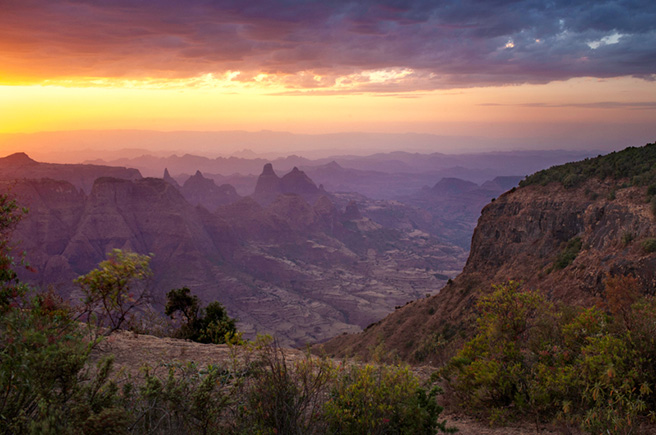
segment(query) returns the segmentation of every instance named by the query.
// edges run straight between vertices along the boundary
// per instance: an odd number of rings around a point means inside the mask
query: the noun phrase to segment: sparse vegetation
[[[578,187],[586,180],[594,177],[601,179],[611,178],[616,180],[629,179],[631,185],[638,186],[656,185],[656,143],[651,143],[639,148],[631,147],[604,156],[552,167],[529,176],[520,182],[520,186],[523,187],[535,184],[546,185],[552,182],[557,182],[568,188]]]
[[[634,239],[635,238],[635,234],[629,231],[624,231],[621,239],[623,245],[626,246],[630,244]]]
[[[656,238],[645,238],[641,243],[642,249],[647,253],[649,253],[656,252]]]
[[[553,268],[557,270],[563,269],[571,264],[575,259],[580,251],[582,247],[582,242],[581,238],[577,236],[569,240],[557,257],[553,264]]]

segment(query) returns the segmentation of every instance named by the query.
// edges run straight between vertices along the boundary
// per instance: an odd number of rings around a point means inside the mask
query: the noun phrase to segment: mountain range
[[[441,177],[422,188],[401,190],[409,192],[394,199],[373,199],[355,191],[333,191],[317,180],[365,185],[384,179],[389,183],[416,175],[429,178],[425,173],[387,173],[342,167],[335,159],[320,166],[294,166],[280,177],[271,161],[263,164],[250,192],[244,194],[228,183],[219,183],[197,168],[190,177],[172,176],[168,168],[162,169],[162,178],[143,178],[138,170],[104,165],[63,165],[39,163],[20,153],[0,160],[0,178],[31,211],[14,234],[35,272],[23,277],[34,284],[54,286],[63,296],[78,297],[71,280],[95,267],[113,247],[153,255],[153,305],[162,308],[167,290],[187,285],[206,302],[218,300],[225,304],[230,314],[240,319],[240,328],[249,336],[263,332],[273,333],[285,343],[297,345],[325,340],[344,333],[355,333],[410,301],[434,295],[448,282],[443,293],[469,273],[454,278],[464,265],[471,237],[482,207],[493,199],[492,205],[505,203],[508,194],[495,198],[518,185],[523,176],[499,175],[481,184],[455,177]],[[416,158],[408,153],[397,153],[394,160],[383,154],[371,158],[371,162],[388,159],[383,165],[393,168]],[[480,250],[475,233],[470,262]],[[485,267],[470,266],[481,272]]]
[[[240,328],[249,338],[256,333],[274,333],[283,343],[299,345],[323,340],[344,332],[355,332],[402,304],[437,290],[461,269],[466,251],[414,227],[385,226],[367,217],[355,200],[329,194],[318,187],[298,168],[279,178],[270,166],[265,167],[253,196],[241,198],[228,186],[217,186],[199,172],[180,186],[162,178],[140,178],[137,172],[127,171],[125,179],[108,176],[103,166],[41,164],[30,160],[20,179],[2,181],[30,212],[13,234],[19,249],[25,251],[33,272],[23,271],[23,280],[45,287],[54,287],[60,294],[73,299],[79,298],[73,279],[95,267],[111,249],[116,248],[153,255],[153,305],[162,308],[166,291],[186,285],[205,302],[218,300],[225,304],[230,314],[240,319]],[[97,177],[89,192],[67,180],[71,173],[81,173],[94,169]],[[17,160],[25,160],[26,156],[11,156],[0,160],[0,168],[10,166]],[[37,178],[48,167],[48,178]]]

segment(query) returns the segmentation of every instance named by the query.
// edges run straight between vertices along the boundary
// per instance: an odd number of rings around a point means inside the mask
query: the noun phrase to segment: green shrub
[[[614,201],[616,198],[616,191],[617,190],[613,189],[608,193],[607,198],[610,201]]]
[[[652,184],[648,186],[647,191],[647,195],[651,197],[652,196],[656,195],[656,184]]]
[[[427,393],[419,384],[418,379],[405,367],[381,366],[375,367],[370,365],[360,366],[354,365],[341,375],[331,393],[331,397],[325,406],[328,423],[329,433],[342,434],[434,434],[437,429],[443,432],[456,432],[455,428],[448,428],[445,421],[438,421],[442,408],[434,400],[439,391],[436,387]]]
[[[241,430],[259,433],[303,434],[314,433],[326,433],[326,420],[322,411],[323,404],[335,375],[333,364],[327,359],[314,358],[309,355],[300,360],[288,361],[284,350],[278,347],[275,341],[265,340],[261,349],[257,367],[253,372],[253,379],[246,391],[246,407],[241,410],[238,421]]]
[[[175,337],[206,343],[222,344],[228,342],[237,343],[241,341],[241,337],[236,328],[236,319],[229,317],[224,306],[218,302],[212,302],[204,309],[200,309],[200,301],[197,296],[191,294],[190,289],[185,287],[178,289],[174,289],[168,292],[165,313],[173,319],[178,312],[182,316],[180,328],[175,333]]]
[[[441,372],[462,407],[499,423],[509,419],[531,416],[537,422],[553,419],[576,424],[590,433],[631,433],[636,431],[641,422],[656,411],[656,398],[652,390],[656,380],[656,367],[652,364],[656,357],[656,299],[637,299],[636,280],[629,277],[616,277],[607,281],[607,305],[611,312],[605,313],[596,308],[585,309],[564,306],[556,309],[537,293],[521,290],[514,282],[497,288],[495,293],[479,302],[478,332],[449,363]]]
[[[647,238],[642,241],[641,244],[643,250],[648,253],[656,252],[656,238]]]
[[[555,269],[563,269],[571,264],[577,256],[580,251],[582,247],[582,242],[581,238],[577,236],[569,240],[565,247],[558,255],[553,265]]]
[[[165,364],[156,368],[144,367],[142,379],[124,384],[121,398],[125,408],[129,413],[130,428],[136,433],[226,433],[234,416],[232,409],[234,400],[238,397],[243,374],[221,367],[211,365],[206,368],[201,368],[192,362],[186,364],[178,363]],[[164,374],[159,374],[159,369],[164,369]]]

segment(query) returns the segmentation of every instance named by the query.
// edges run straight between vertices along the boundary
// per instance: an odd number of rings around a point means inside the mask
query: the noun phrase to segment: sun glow
[[[576,79],[544,85],[531,85],[424,91],[404,91],[405,80],[415,80],[415,72],[409,69],[364,70],[334,79],[313,72],[295,82],[288,75],[260,73],[255,75],[233,70],[221,75],[207,74],[191,78],[160,79],[90,78],[49,80],[36,85],[0,86],[0,133],[19,133],[87,129],[151,129],[164,131],[179,130],[242,130],[255,131],[263,129],[301,133],[327,133],[339,131],[419,132],[443,134],[490,134],[489,130],[474,132],[467,128],[461,131],[445,129],[445,124],[494,123],[501,125],[579,121],[630,122],[646,122],[653,118],[655,107],[649,105],[654,83],[626,77],[612,80]],[[602,104],[597,95],[603,95],[611,104]],[[387,93],[379,91],[389,85]]]

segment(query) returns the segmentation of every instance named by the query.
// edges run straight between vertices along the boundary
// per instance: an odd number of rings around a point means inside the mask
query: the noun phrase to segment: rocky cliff
[[[280,178],[274,171],[271,163],[267,163],[264,167],[262,173],[258,178],[254,192],[252,196],[255,200],[262,204],[269,204],[275,200],[280,194],[293,194],[302,196],[307,201],[313,203],[321,196],[327,194],[322,188],[318,188],[314,182],[302,171],[295,167],[288,173]]]
[[[606,278],[610,275],[632,275],[638,278],[644,292],[653,293],[656,288],[656,253],[649,243],[656,243],[655,203],[656,175],[650,172],[656,157],[651,155],[656,146],[652,144],[643,148],[635,160],[640,161],[647,172],[635,175],[618,169],[621,165],[614,162],[635,159],[628,154],[610,155],[612,159],[582,164],[566,170],[560,167],[552,170],[564,173],[555,181],[542,177],[540,182],[528,183],[499,197],[484,208],[472,238],[470,255],[462,273],[450,282],[436,295],[418,300],[396,311],[381,321],[371,325],[361,334],[337,337],[323,346],[329,354],[339,356],[350,355],[371,356],[374,349],[399,356],[408,361],[438,364],[449,355],[459,338],[466,336],[473,326],[473,309],[477,300],[491,291],[491,285],[511,280],[522,281],[528,288],[541,289],[553,301],[590,306],[604,299]],[[611,169],[602,177],[592,170],[598,167]],[[579,176],[572,182],[572,173]]]

